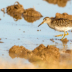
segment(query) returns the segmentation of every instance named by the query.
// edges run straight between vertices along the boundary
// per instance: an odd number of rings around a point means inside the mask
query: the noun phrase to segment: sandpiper
[[[47,23],[48,26],[53,29],[57,31],[64,32],[64,34],[56,35],[55,37],[63,36],[64,37],[60,40],[63,40],[65,36],[69,35],[69,33],[67,31],[72,29],[72,20],[65,19],[61,18],[58,19],[46,17],[43,19],[43,21],[38,27],[43,24],[46,23]]]

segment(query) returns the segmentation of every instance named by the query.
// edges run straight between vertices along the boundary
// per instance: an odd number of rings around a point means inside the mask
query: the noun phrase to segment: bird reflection
[[[66,51],[68,47],[67,42],[68,44],[68,41],[66,37],[65,39],[61,41],[63,45],[63,51]]]

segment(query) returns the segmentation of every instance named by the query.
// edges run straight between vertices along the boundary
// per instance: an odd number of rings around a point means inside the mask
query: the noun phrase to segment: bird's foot
[[[60,40],[63,40],[65,36],[69,35],[68,31],[67,34],[65,32],[62,39]]]
[[[69,35],[68,31],[66,35]]]

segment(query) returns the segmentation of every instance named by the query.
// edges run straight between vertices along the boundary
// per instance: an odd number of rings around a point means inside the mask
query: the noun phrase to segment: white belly
[[[55,30],[60,31],[67,31],[72,29],[72,27],[55,27]]]

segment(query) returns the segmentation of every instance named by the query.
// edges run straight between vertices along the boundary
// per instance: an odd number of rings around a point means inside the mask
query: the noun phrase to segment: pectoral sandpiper
[[[43,20],[43,21],[38,27],[43,24],[46,23],[47,23],[49,27],[57,31],[64,32],[64,34],[56,35],[55,37],[63,36],[64,37],[60,40],[63,40],[66,35],[70,35],[69,34],[67,31],[72,29],[72,20],[64,19],[63,18],[55,19],[47,17],[46,16]]]

